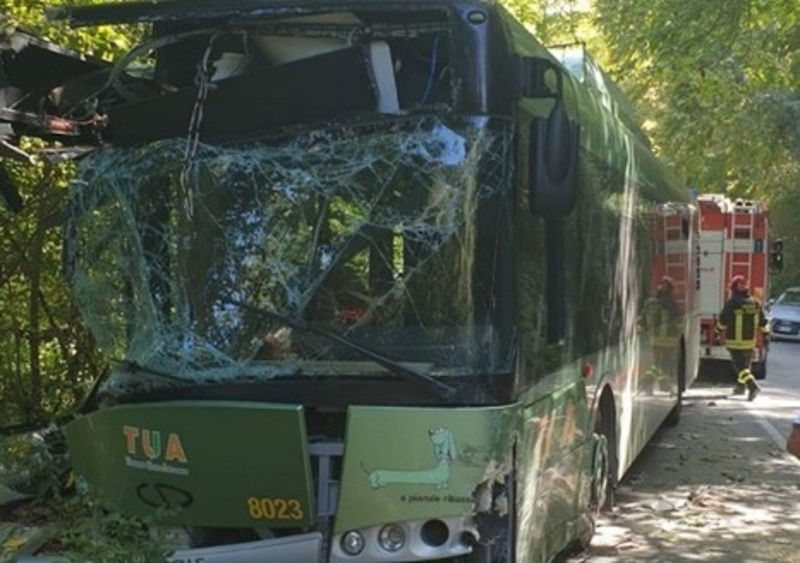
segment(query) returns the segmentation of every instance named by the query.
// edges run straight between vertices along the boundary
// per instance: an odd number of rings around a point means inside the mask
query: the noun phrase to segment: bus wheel
[[[590,545],[596,526],[597,520],[601,512],[612,510],[614,503],[614,493],[616,485],[617,463],[616,429],[615,410],[612,393],[608,389],[602,395],[595,419],[595,441],[592,454],[592,477],[590,485],[590,497],[588,505],[582,516],[583,524],[583,529],[581,533],[567,548],[563,553],[572,554],[586,550]]]
[[[592,479],[590,487],[590,499],[588,508],[583,518],[584,522],[583,531],[572,547],[574,551],[582,551],[588,548],[594,535],[598,518],[601,510],[605,509],[608,494],[613,494],[613,490],[610,486],[609,473],[608,440],[604,434],[595,433],[595,441],[592,458]]]
[[[604,497],[599,504],[599,509],[603,511],[609,511],[613,508],[615,501],[616,478],[618,465],[617,450],[616,415],[612,393],[607,389],[602,395],[599,408],[597,412],[594,432],[605,439],[605,449],[607,461],[607,471]]]

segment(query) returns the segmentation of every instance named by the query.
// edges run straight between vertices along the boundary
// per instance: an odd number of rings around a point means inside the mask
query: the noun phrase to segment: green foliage
[[[83,382],[92,376],[96,370],[92,343],[82,328],[61,273],[61,212],[71,171],[68,166],[52,167],[41,162],[34,166],[8,162],[4,164],[27,204],[19,215],[0,212],[0,303],[0,330],[5,335],[0,341],[0,424],[44,420],[66,410],[82,395]]]
[[[133,561],[148,563],[165,560],[165,554],[173,547],[179,547],[180,541],[159,524],[174,514],[166,509],[157,509],[144,519],[125,516],[108,509],[105,504],[93,496],[85,481],[78,479],[76,484],[69,469],[64,437],[56,427],[45,430],[0,438],[0,484],[12,491],[28,495],[33,498],[24,504],[16,506],[12,513],[4,515],[4,520],[54,530],[54,540],[44,547],[44,552],[54,552],[80,563],[129,563]]]
[[[728,192],[731,196],[759,198],[769,202],[774,236],[785,239],[786,270],[773,278],[777,290],[788,285],[800,285],[800,226],[795,218],[800,214],[800,196],[795,194],[800,177],[800,8],[795,0],[751,0],[747,2],[663,0],[504,0],[504,4],[548,45],[581,41],[633,102],[657,153],[681,175],[684,183],[701,192]]]
[[[40,498],[48,498],[59,494],[69,467],[63,436],[57,429],[13,435],[0,438],[0,484],[22,494]]]
[[[542,43],[548,46],[581,43],[586,44],[590,51],[597,56],[604,51],[604,46],[597,29],[592,19],[592,12],[588,8],[589,4],[588,0],[501,0],[502,4],[522,22],[527,25]]]
[[[111,60],[133,47],[141,37],[141,28],[126,26],[106,26],[72,29],[61,23],[53,23],[46,20],[45,15],[46,10],[62,5],[86,5],[108,3],[121,0],[67,0],[63,1],[41,0],[0,0],[0,23],[6,26],[18,27],[61,45],[94,57]]]
[[[51,166],[40,160],[33,166],[7,161],[2,161],[27,204],[21,215],[12,215],[4,208],[0,209],[0,334],[4,335],[0,340],[0,425],[45,420],[70,409],[83,395],[87,381],[99,373],[93,344],[83,328],[61,273],[61,219],[67,186],[73,171],[70,165]],[[21,28],[65,46],[105,59],[113,59],[128,50],[139,39],[140,29],[107,27],[75,29],[47,22],[44,18],[44,9],[58,5],[44,0],[0,0],[0,25]],[[80,4],[99,3],[85,0]]]
[[[78,481],[77,494],[65,500],[59,507],[58,522],[68,522],[69,526],[60,537],[59,554],[76,563],[129,563],[133,562],[154,563],[165,561],[170,548],[170,537],[166,530],[158,525],[168,514],[163,511],[158,511],[143,519],[123,515],[107,508],[90,494],[85,483]]]
[[[739,117],[747,98],[741,78],[741,67],[732,56],[729,37],[721,37],[712,31],[711,14],[717,19],[717,13],[710,10],[705,14],[699,3],[682,4],[681,9],[670,9],[669,2],[648,2],[633,0],[618,2],[599,0],[597,21],[611,44],[611,63],[608,69],[614,76],[623,76],[623,85],[639,103],[641,112],[652,124],[651,133],[662,153],[686,173],[686,179],[698,185],[700,191],[722,191],[733,178],[729,178],[730,164],[738,160],[741,149],[753,150],[753,146],[742,147],[742,143],[727,143]],[[705,48],[706,32],[714,38],[713,48]],[[725,10],[726,16],[731,19],[735,10]]]
[[[800,258],[796,251],[800,230],[794,218],[800,211],[800,199],[793,194],[798,181],[800,146],[797,124],[800,113],[800,97],[797,93],[800,76],[800,9],[794,0],[756,0],[734,3],[723,0],[688,2],[681,0],[595,0],[594,20],[609,48],[601,60],[635,103],[658,152],[682,174],[685,182],[701,192],[726,192],[733,196],[759,198],[771,204],[774,233],[787,241],[787,269],[776,281],[780,285],[800,282]]]

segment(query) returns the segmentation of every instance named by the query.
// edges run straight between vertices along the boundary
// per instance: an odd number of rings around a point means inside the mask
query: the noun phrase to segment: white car
[[[773,340],[785,340],[800,341],[800,287],[793,287],[788,289],[776,300],[769,305],[766,315],[770,325],[771,336]]]

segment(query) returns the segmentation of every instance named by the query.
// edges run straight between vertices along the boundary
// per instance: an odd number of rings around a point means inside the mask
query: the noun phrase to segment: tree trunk
[[[41,340],[40,327],[41,289],[41,271],[43,255],[44,233],[38,228],[31,243],[29,256],[28,269],[29,293],[28,321],[29,349],[31,413],[32,417],[38,417],[42,411],[42,378],[40,356]]]

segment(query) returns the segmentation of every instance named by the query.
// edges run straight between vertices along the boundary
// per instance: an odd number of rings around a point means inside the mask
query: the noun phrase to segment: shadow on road
[[[787,412],[800,405],[800,394],[788,393],[760,397],[750,405],[741,397],[730,397],[721,388],[701,387],[687,393],[682,422],[676,428],[662,428],[625,476],[618,491],[616,511],[603,517],[590,550],[570,561],[619,562],[639,561],[678,562],[800,562],[800,465],[781,450],[755,417],[761,417],[778,427],[786,424]]]

